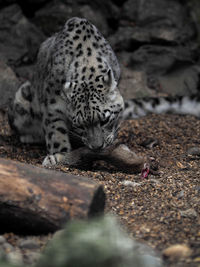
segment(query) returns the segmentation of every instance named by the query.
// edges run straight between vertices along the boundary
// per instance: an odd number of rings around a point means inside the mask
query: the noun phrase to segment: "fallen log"
[[[71,219],[78,218],[78,219],[96,215],[99,213],[103,212],[105,203],[105,195],[102,187],[93,181],[85,177],[70,175],[63,173],[45,169],[26,164],[19,163],[11,160],[0,159],[0,229],[7,229],[11,231],[24,232],[44,233],[56,231],[61,228],[65,222]]]

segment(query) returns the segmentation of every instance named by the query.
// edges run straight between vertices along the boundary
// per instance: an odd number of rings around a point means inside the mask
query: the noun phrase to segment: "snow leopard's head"
[[[95,80],[88,83],[84,82],[80,83],[76,82],[66,82],[63,91],[63,96],[68,101],[67,105],[70,105],[71,123],[71,129],[75,135],[79,137],[86,146],[93,150],[99,150],[104,148],[112,144],[116,136],[119,126],[120,117],[122,112],[124,108],[124,102],[122,97],[117,87],[117,83],[114,78],[111,70],[109,69],[107,73],[103,75],[96,76]]]

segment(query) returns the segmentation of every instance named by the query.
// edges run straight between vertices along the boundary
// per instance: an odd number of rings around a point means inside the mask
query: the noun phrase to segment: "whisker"
[[[71,129],[69,132],[69,135],[73,137],[74,136],[79,138],[80,139],[81,138],[83,134],[82,133],[78,133],[74,130],[72,131]]]

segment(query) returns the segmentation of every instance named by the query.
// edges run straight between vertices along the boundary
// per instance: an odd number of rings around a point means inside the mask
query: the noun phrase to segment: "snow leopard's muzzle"
[[[92,150],[97,151],[101,150],[112,144],[115,138],[115,131],[109,131],[109,132],[102,128],[101,127],[100,125],[96,126],[90,126],[88,127],[86,136],[83,139],[84,144]]]

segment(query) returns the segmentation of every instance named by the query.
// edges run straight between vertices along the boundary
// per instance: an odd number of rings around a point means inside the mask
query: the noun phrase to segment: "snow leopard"
[[[120,68],[116,56],[111,47],[95,26],[85,19],[75,17],[68,20],[60,31],[42,43],[39,51],[32,81],[28,81],[22,84],[16,93],[9,112],[9,119],[11,127],[20,137],[21,143],[38,143],[45,142],[48,155],[44,159],[43,166],[50,166],[60,163],[65,162],[66,155],[73,149],[72,143],[83,145],[94,151],[98,152],[113,144],[116,138],[121,120],[137,118],[152,113],[162,113],[171,112],[183,114],[191,114],[200,117],[200,113],[199,96],[169,97],[124,100],[118,88],[120,76]]]
[[[94,25],[87,20],[82,18],[75,17],[68,20],[60,31],[49,38],[41,44],[39,51],[32,81],[28,81],[21,85],[16,93],[9,112],[9,117],[10,125],[20,137],[20,141],[24,143],[36,143],[45,142],[48,154],[43,161],[43,166],[51,166],[64,161],[65,154],[70,152],[72,148],[72,140],[79,142],[93,151],[99,151],[111,145],[116,137],[124,107],[124,101],[118,89],[118,83],[120,75],[120,67],[114,52],[109,44]]]

